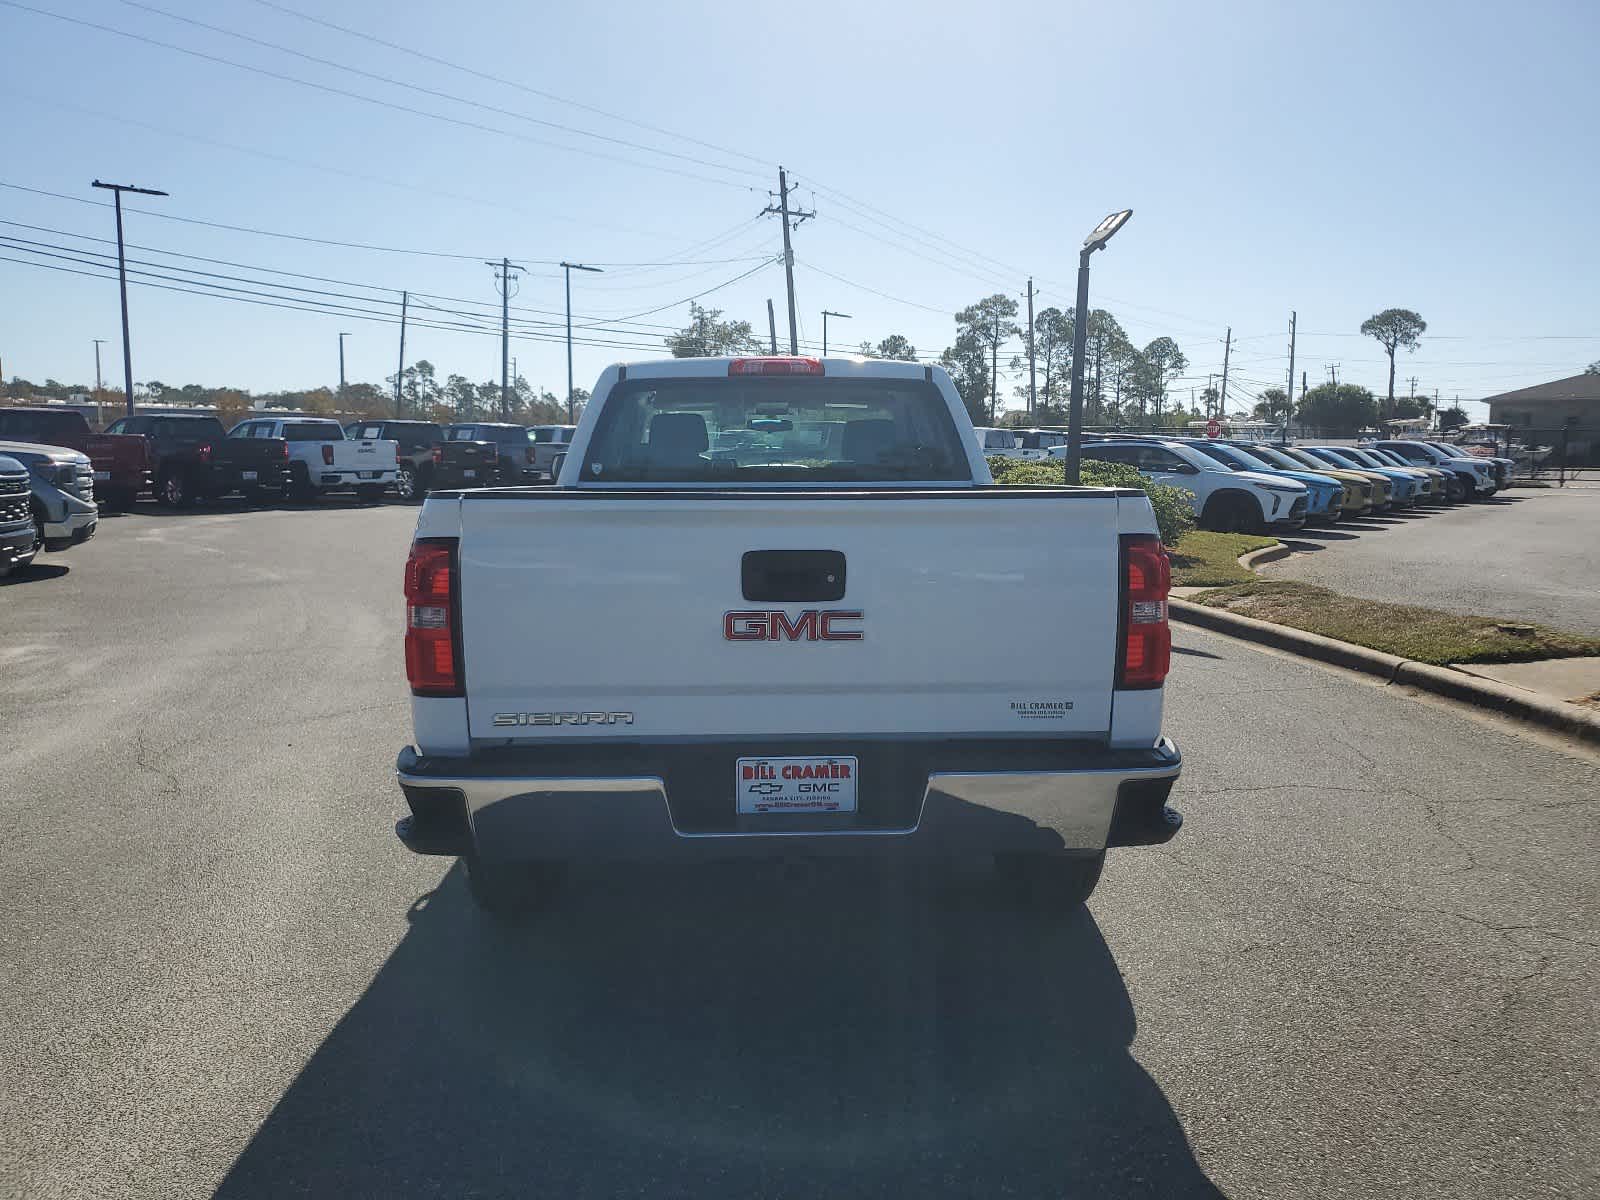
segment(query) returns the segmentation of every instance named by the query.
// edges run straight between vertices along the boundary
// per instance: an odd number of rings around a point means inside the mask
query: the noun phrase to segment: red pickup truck
[[[96,498],[103,510],[115,510],[129,508],[137,495],[149,489],[151,465],[146,440],[140,436],[95,433],[82,413],[74,409],[36,408],[0,408],[0,439],[66,447],[89,455],[94,473]]]

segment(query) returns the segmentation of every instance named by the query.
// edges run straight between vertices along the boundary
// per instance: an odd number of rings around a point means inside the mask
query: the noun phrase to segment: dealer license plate
[[[740,814],[787,813],[835,813],[856,811],[858,764],[856,757],[809,756],[805,757],[739,758],[736,764],[737,807]]]
[[[258,472],[251,470],[245,470],[241,472],[241,479],[245,482],[252,482],[256,481],[258,477]]]
[[[95,481],[100,482],[108,481],[110,477],[109,471],[94,471],[93,476]]]
[[[468,479],[472,479],[476,477],[476,471],[473,469],[464,469],[462,473],[464,478]]]

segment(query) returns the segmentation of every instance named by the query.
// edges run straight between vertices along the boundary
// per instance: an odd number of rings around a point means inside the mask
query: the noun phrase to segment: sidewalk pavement
[[[1452,664],[1453,669],[1540,694],[1552,699],[1576,703],[1595,703],[1600,694],[1600,657],[1576,657],[1501,664]]]

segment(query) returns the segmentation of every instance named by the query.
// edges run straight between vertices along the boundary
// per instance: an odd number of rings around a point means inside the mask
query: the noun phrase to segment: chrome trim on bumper
[[[397,780],[407,793],[459,793],[466,837],[486,858],[592,858],[766,856],[776,853],[865,854],[904,852],[919,854],[980,853],[1008,850],[1097,852],[1106,849],[1125,785],[1147,783],[1162,790],[1155,802],[1159,811],[1167,786],[1181,774],[1181,756],[1172,741],[1165,739],[1149,752],[1148,765],[1087,766],[1068,770],[930,772],[915,821],[906,828],[816,828],[817,817],[786,815],[762,826],[723,831],[684,831],[675,822],[665,779],[652,775],[562,777],[484,776],[418,770],[417,753],[407,746],[396,765]]]

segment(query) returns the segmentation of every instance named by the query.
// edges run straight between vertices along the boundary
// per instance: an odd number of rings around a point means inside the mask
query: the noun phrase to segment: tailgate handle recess
[[[762,550],[744,552],[741,562],[741,585],[744,599],[751,602],[789,603],[838,601],[844,597],[846,584],[846,560],[842,552],[829,550]]]

